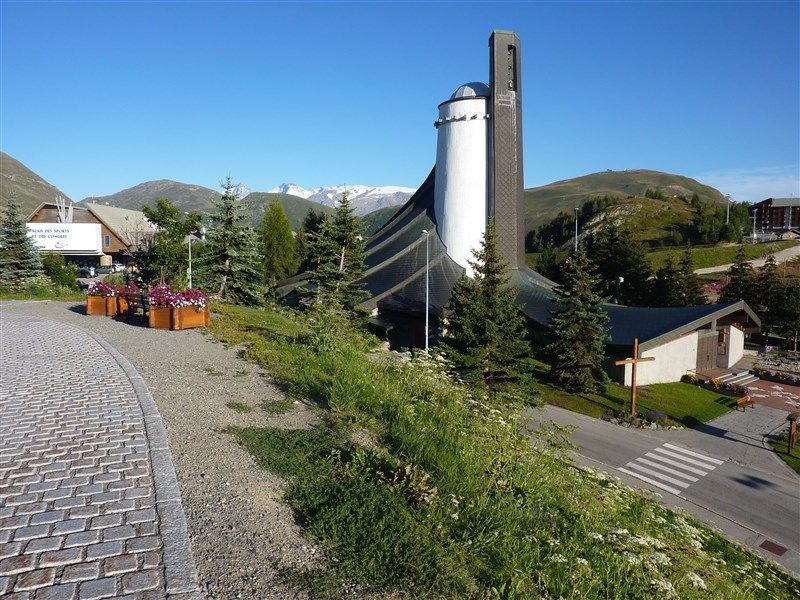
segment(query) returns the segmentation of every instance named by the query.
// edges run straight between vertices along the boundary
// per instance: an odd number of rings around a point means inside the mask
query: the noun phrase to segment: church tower
[[[524,222],[523,197],[524,191],[522,141],[522,113],[520,41],[516,34],[510,31],[494,30],[490,38],[490,89],[491,97],[489,151],[489,171],[488,218],[494,221],[499,250],[511,269],[523,268],[525,264],[524,247]]]

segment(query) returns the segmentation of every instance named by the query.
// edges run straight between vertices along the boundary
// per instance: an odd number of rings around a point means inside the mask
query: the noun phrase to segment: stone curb
[[[156,507],[159,518],[162,541],[166,591],[169,598],[199,600],[206,598],[200,589],[193,558],[187,524],[164,425],[156,404],[144,380],[131,363],[106,340],[85,328],[74,325],[87,334],[109,353],[124,371],[136,394],[143,414],[156,498]]]

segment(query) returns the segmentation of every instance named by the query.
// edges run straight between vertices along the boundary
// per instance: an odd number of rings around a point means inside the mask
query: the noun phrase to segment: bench
[[[149,317],[149,308],[150,310],[149,298],[143,291],[138,294],[129,294],[125,296],[128,303],[128,310],[126,314],[126,323],[134,313],[140,313],[141,318],[145,319]]]
[[[737,411],[740,407],[746,413],[746,407],[754,408],[754,401],[747,395],[737,399]]]

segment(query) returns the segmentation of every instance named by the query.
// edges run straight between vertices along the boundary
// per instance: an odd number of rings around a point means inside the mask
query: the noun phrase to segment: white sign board
[[[96,254],[102,254],[101,225],[96,223],[26,223],[28,235],[40,251],[48,251],[65,253]]]

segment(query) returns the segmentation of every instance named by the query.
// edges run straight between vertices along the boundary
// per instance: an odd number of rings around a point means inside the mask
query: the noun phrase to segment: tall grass
[[[264,467],[290,480],[286,498],[311,536],[333,557],[326,574],[325,593],[336,595],[338,580],[356,581],[378,590],[405,590],[414,598],[501,598],[578,597],[601,598],[701,597],[730,598],[795,597],[800,588],[774,567],[694,523],[690,518],[667,511],[652,499],[626,489],[618,480],[572,467],[556,443],[554,450],[536,449],[518,431],[513,408],[495,404],[493,399],[452,383],[431,360],[403,364],[368,358],[369,340],[340,322],[327,323],[328,336],[321,335],[322,322],[285,312],[222,306],[211,328],[219,340],[247,344],[247,355],[288,386],[290,394],[316,400],[323,408],[323,424],[312,431],[285,431],[269,428],[232,430]],[[359,444],[354,432],[367,429],[377,444]]]

